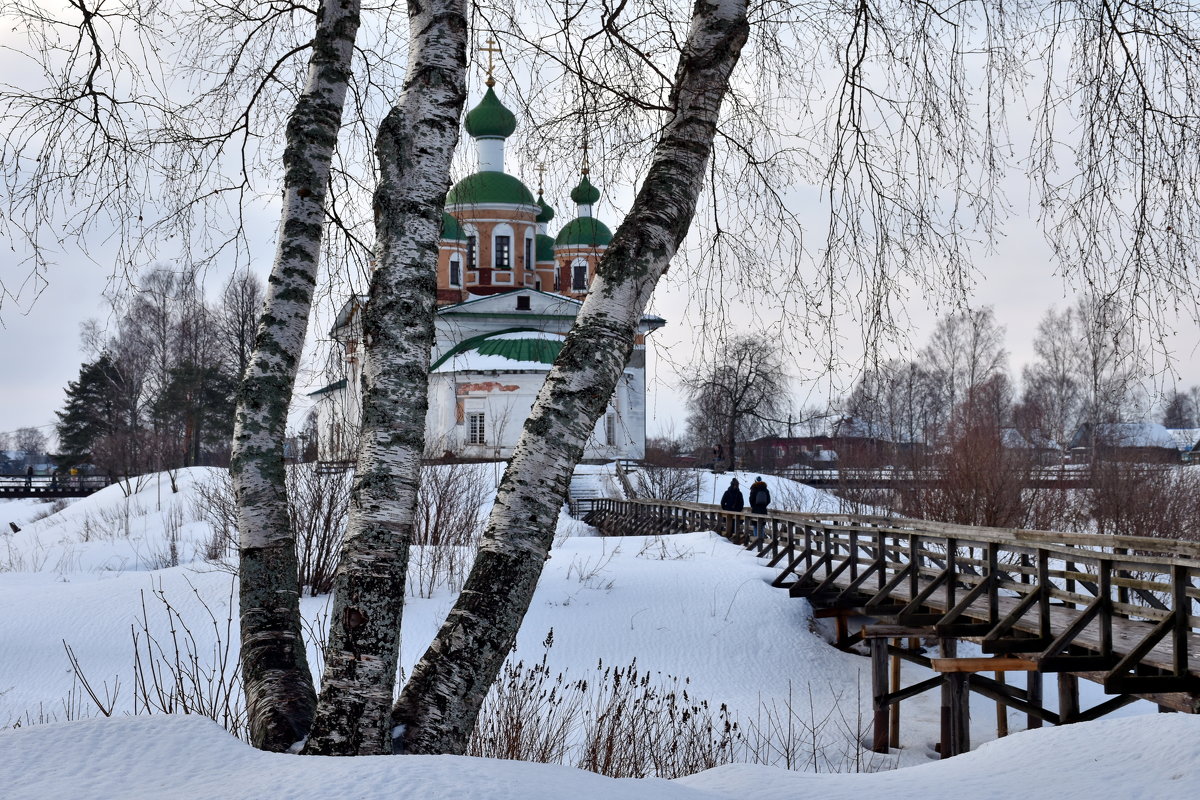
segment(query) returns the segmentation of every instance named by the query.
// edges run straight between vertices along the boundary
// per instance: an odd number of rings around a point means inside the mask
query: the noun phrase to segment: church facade
[[[438,256],[436,331],[431,363],[426,439],[430,456],[472,459],[507,459],[512,453],[535,398],[590,287],[597,266],[612,237],[609,228],[592,213],[601,193],[590,183],[586,163],[579,183],[570,194],[577,214],[553,235],[549,232],[555,213],[540,190],[536,198],[521,180],[505,171],[504,144],[518,126],[514,115],[499,101],[490,78],[483,100],[465,116],[465,129],[476,145],[479,170],[455,184],[448,193]],[[320,459],[346,462],[354,458],[360,404],[361,352],[360,298],[345,303],[331,331],[342,358],[329,374],[330,384],[316,392]],[[646,415],[645,336],[666,323],[659,317],[645,316],[624,374],[586,446],[584,460],[638,459],[644,456]]]

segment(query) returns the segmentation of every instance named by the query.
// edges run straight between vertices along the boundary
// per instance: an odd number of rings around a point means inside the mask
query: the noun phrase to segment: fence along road
[[[1200,713],[1200,619],[1195,615],[1200,599],[1200,544],[1171,540],[974,527],[890,517],[773,512],[766,515],[725,512],[712,505],[636,500],[596,499],[580,510],[585,520],[610,536],[713,530],[765,558],[780,571],[772,584],[812,603],[818,616],[837,618],[839,647],[866,643],[871,654],[874,707],[873,749],[881,752],[898,745],[899,702],[936,687],[942,691],[942,757],[969,750],[969,699],[971,691],[996,701],[998,735],[1007,733],[1006,707],[1026,713],[1029,727],[1095,719],[1138,699],[1153,701],[1163,710]],[[1090,709],[1080,709],[1078,679],[1099,682],[1113,697]],[[900,660],[923,664],[939,675],[908,687],[900,686]],[[1049,710],[1042,704],[1044,673],[1058,678],[1058,712]],[[958,640],[978,641],[988,658],[956,658]],[[1027,690],[1004,682],[1005,672],[1027,672]],[[920,642],[938,641],[940,658],[925,657]],[[755,520],[762,522],[761,536],[752,535]],[[867,620],[851,632],[850,620]]]

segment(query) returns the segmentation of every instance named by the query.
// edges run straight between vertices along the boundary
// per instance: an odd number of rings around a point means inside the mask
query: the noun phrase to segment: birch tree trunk
[[[239,522],[241,663],[251,741],[258,748],[277,751],[287,750],[307,733],[316,703],[301,630],[295,542],[288,522],[283,451],[287,416],[306,333],[317,272],[332,155],[340,127],[360,13],[359,0],[321,0],[306,85],[289,120],[286,131],[283,209],[278,241],[252,357],[239,389],[231,465]]]
[[[722,99],[748,33],[745,0],[699,0],[694,7],[691,29],[678,65],[671,100],[673,115],[661,133],[648,176],[600,264],[588,296],[535,403],[503,479],[473,569],[454,608],[408,682],[392,712],[395,753],[463,753],[485,697],[512,646],[552,543],[558,513],[589,433],[604,410],[631,353],[637,328],[654,288],[688,230],[703,182]]]
[[[348,526],[335,582],[330,631],[325,650],[325,667],[316,717],[305,753],[328,755],[377,755],[391,752],[389,711],[393,700],[409,548],[412,536],[424,443],[429,365],[434,335],[437,255],[451,160],[458,139],[459,119],[465,98],[467,28],[465,0],[409,0],[410,56],[404,92],[380,128],[375,146],[381,178],[375,197],[378,260],[363,313],[364,350],[362,427]]]

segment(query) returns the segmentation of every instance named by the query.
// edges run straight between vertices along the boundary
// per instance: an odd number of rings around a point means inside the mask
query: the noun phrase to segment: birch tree
[[[535,588],[552,541],[557,515],[587,438],[605,408],[633,348],[636,331],[650,296],[689,228],[705,176],[721,105],[748,34],[745,0],[698,1],[694,7],[690,31],[679,58],[669,102],[670,112],[658,140],[650,169],[629,212],[600,263],[592,287],[531,411],[505,473],[472,571],[456,603],[431,646],[414,669],[393,710],[394,750],[408,753],[463,753],[485,697],[512,645]]]
[[[305,753],[331,755],[369,755],[391,753],[390,716],[397,666],[409,547],[412,540],[424,442],[429,363],[434,336],[437,252],[452,157],[458,140],[459,118],[466,95],[465,78],[467,28],[465,0],[431,0],[409,4],[410,58],[403,93],[379,129],[376,146],[380,177],[375,196],[378,265],[374,270],[362,316],[364,342],[362,422],[348,525],[336,578],[319,705]]]
[[[344,108],[359,17],[359,0],[323,0],[318,13],[307,82],[288,123],[284,159],[283,210],[273,264],[251,360],[239,387],[231,470],[238,509],[241,660],[251,741],[267,750],[286,750],[307,735],[314,714],[316,698],[301,629],[295,540],[288,522],[283,452],[287,415],[308,325],[323,232],[331,163]]]

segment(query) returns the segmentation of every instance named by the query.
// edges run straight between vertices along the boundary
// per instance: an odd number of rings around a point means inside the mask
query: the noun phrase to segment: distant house
[[[756,469],[771,470],[794,466],[836,466],[838,456],[834,444],[834,438],[828,435],[793,437],[768,436],[738,444],[739,451],[746,463]]]
[[[834,468],[838,466],[873,467],[895,464],[925,449],[918,443],[897,441],[883,431],[861,423],[853,418],[844,418],[834,423],[830,433],[798,437],[768,436],[738,444],[739,450],[748,465],[765,470],[799,466],[822,468]]]
[[[1036,430],[1023,432],[1015,427],[1005,427],[1000,430],[1000,437],[1001,445],[1008,450],[1020,451],[1032,454],[1037,464],[1048,465],[1061,463],[1062,449],[1060,445]]]
[[[1088,461],[1093,458],[1151,463],[1189,463],[1200,459],[1200,428],[1172,429],[1156,423],[1110,423],[1093,426],[1085,422],[1077,428],[1068,445],[1072,461]]]

